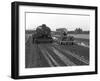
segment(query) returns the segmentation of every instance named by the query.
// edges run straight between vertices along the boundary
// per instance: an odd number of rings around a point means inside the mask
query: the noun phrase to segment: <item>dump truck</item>
[[[45,24],[41,24],[43,25],[37,27],[35,33],[33,35],[33,43],[52,43],[53,41],[52,37],[51,36],[51,29],[47,26]]]

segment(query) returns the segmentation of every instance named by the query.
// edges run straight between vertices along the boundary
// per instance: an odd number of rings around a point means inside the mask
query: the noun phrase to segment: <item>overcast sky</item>
[[[82,28],[84,30],[89,30],[90,26],[89,24],[90,20],[89,16],[81,15],[74,15],[76,14],[71,15],[65,14],[67,15],[59,14],[51,14],[37,13],[26,13],[26,29],[28,30],[32,29],[36,29],[36,27],[40,25],[45,24],[49,27],[50,27],[52,31],[54,31],[58,28],[66,28],[69,30],[67,31],[75,30],[77,28]]]

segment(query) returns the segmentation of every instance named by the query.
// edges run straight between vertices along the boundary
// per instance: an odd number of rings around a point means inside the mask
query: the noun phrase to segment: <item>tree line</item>
[[[77,28],[73,31],[68,31],[68,33],[73,34],[89,34],[89,33],[88,29],[87,31],[85,31],[80,28]]]

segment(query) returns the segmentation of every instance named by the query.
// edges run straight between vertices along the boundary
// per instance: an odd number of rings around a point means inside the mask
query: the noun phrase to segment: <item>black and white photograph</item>
[[[61,76],[78,75],[93,74],[97,74],[97,7],[93,6],[89,6],[71,5],[51,4],[45,3],[37,3],[17,2],[13,2],[12,5],[12,78],[18,79],[23,78],[29,78],[50,77]]]
[[[90,17],[89,15],[81,14],[76,14],[58,13],[53,13],[35,12],[26,12],[25,17],[26,15],[26,21],[25,38],[25,67],[28,68],[52,67],[73,66],[78,66],[89,65],[89,52],[90,44],[89,46],[90,36]]]

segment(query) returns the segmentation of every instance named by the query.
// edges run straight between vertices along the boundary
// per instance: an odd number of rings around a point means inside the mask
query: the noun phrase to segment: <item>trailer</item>
[[[59,41],[59,44],[64,45],[75,45],[77,43],[74,41]]]

